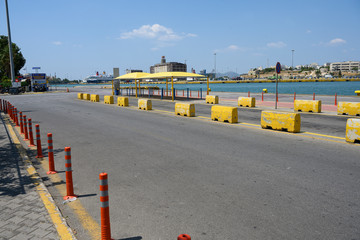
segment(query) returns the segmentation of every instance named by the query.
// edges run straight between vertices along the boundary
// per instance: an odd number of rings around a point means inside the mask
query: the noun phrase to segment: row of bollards
[[[32,119],[29,118],[20,111],[18,112],[16,108],[8,101],[0,99],[0,110],[9,115],[10,119],[20,130],[20,135],[24,135],[24,141],[29,141],[29,147],[37,147],[37,153],[36,158],[44,158],[41,147],[40,128],[39,124],[35,124],[36,134],[36,146],[34,143],[32,124]],[[100,186],[100,199],[101,207],[100,205],[101,219],[101,240],[111,240],[110,218],[108,184],[108,174],[104,172],[99,174]],[[77,195],[74,194],[72,173],[71,156],[71,147],[65,147],[65,161],[66,183],[66,196],[63,197],[64,200],[76,199]],[[55,169],[55,165],[53,147],[53,137],[52,133],[47,133],[48,141],[48,156],[49,168],[46,174],[54,174],[58,172]],[[181,234],[176,238],[179,240],[191,240],[190,236],[186,234]]]

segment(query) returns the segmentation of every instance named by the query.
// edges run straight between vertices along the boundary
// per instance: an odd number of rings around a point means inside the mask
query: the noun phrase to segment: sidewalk
[[[27,166],[24,162],[12,140],[5,124],[3,113],[0,118],[0,240],[10,240],[35,239],[60,239],[42,200],[37,192],[36,187],[27,172]]]

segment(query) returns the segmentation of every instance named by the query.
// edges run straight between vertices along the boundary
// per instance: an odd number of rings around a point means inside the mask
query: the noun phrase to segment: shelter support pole
[[[207,76],[207,95],[209,95],[209,76]]]
[[[174,93],[173,95],[174,91],[174,86],[173,77],[171,77],[171,83],[172,87],[171,85],[172,95],[172,101],[174,101]]]

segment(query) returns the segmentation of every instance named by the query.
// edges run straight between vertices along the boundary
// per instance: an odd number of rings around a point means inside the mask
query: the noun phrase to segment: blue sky
[[[209,72],[214,69],[214,55],[216,51],[216,64],[217,72],[236,71],[243,74],[253,67],[272,65],[279,61],[283,64],[291,66],[291,50],[294,49],[294,65],[354,60],[360,61],[360,0],[326,1],[236,1],[192,0],[174,1],[154,0],[150,1],[140,0],[64,0],[60,1],[38,0],[8,0],[9,5],[12,39],[20,48],[26,60],[27,71],[31,72],[32,67],[40,66],[42,72],[63,78],[82,79],[98,71],[112,73],[113,67],[119,67],[121,75],[125,73],[125,69],[141,69],[148,72],[151,65],[159,63],[162,55],[166,56],[167,61],[187,62],[189,72],[192,67],[198,72],[204,68]],[[0,3],[0,35],[7,35],[5,11],[5,2]]]

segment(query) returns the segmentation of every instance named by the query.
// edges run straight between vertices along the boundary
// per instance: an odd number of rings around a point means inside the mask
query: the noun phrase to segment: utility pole
[[[214,75],[214,80],[216,80],[216,53],[214,53],[214,72],[215,70]]]
[[[7,0],[5,0],[6,8],[7,21],[8,35],[9,52],[10,64],[11,76],[12,86],[16,85],[15,84],[15,78],[14,63],[13,58],[12,43],[11,38],[10,23],[8,9],[8,4]]]

